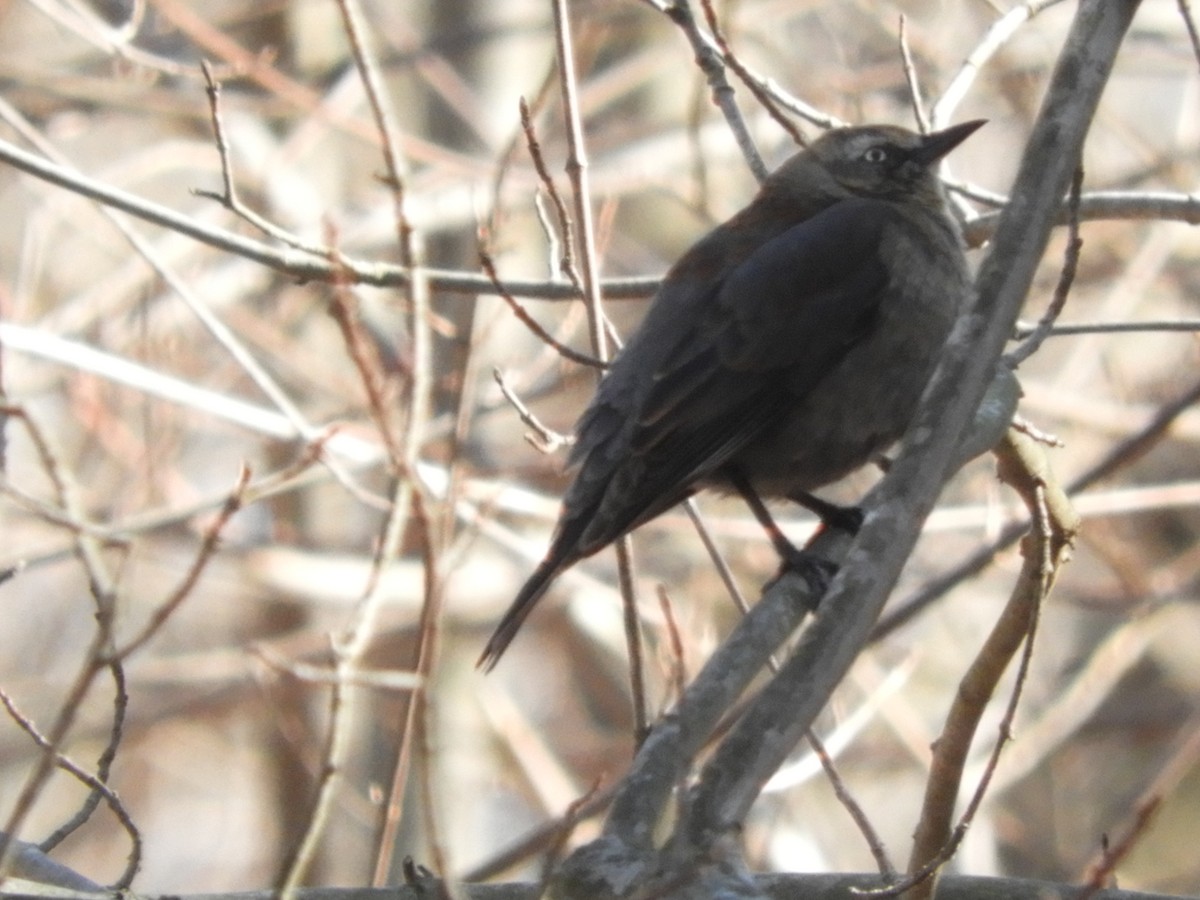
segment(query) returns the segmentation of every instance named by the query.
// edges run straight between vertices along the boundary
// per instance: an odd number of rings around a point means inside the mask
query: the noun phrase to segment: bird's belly
[[[762,496],[783,496],[798,490],[809,491],[841,479],[882,452],[901,436],[914,409],[920,392],[908,390],[902,385],[875,384],[853,386],[842,383],[834,393],[817,391],[781,416],[778,425],[747,446],[733,461]]]
[[[763,431],[732,459],[762,496],[783,496],[798,490],[809,491],[838,480],[871,461],[901,437],[912,418],[953,320],[953,308],[924,307],[931,315],[916,323],[911,317],[920,304],[908,305],[908,320],[882,323],[871,338],[854,348],[806,396],[781,400],[781,412],[775,424]]]

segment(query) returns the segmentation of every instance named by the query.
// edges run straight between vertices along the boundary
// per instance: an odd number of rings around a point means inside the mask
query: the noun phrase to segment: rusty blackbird
[[[761,497],[795,499],[829,519],[841,509],[808,494],[866,464],[903,435],[969,288],[961,231],[947,210],[935,163],[984,123],[974,120],[925,136],[892,125],[832,129],[770,174],[749,206],[696,242],[669,271],[643,321],[613,362],[578,424],[568,464],[575,470],[549,550],[510,606],[479,659],[485,669],[494,665],[531,609],[559,573],[705,487],[739,491],[771,529]],[[787,557],[790,546],[774,528],[773,539]]]

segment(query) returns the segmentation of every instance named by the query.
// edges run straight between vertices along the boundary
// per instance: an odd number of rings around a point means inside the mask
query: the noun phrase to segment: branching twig
[[[568,153],[566,169],[573,188],[574,217],[578,228],[577,256],[580,260],[585,304],[588,316],[589,337],[595,357],[606,363],[609,355],[595,238],[586,150],[577,94],[576,75],[569,15],[566,0],[552,0],[555,40],[566,129]],[[630,539],[626,536],[615,543],[625,614],[626,631],[630,638],[629,649],[631,691],[634,710],[634,734],[637,741],[648,731],[643,665],[633,584]]]
[[[338,267],[323,257],[288,248],[281,248],[205,223],[29,153],[5,141],[0,141],[0,161],[42,180],[192,238],[214,248],[245,258],[299,281],[331,282],[347,271],[356,283],[381,287],[403,287],[411,281],[411,272],[405,266],[347,256]],[[1080,220],[1163,220],[1200,224],[1200,194],[1156,192],[1100,192],[1080,198]],[[494,285],[481,274],[424,267],[422,273],[431,288],[462,294],[492,294]],[[579,291],[567,282],[542,279],[506,279],[505,285],[514,295],[561,301],[579,299]],[[603,280],[603,294],[610,299],[643,299],[653,295],[661,281],[657,276]],[[970,246],[980,246],[992,236],[999,219],[999,213],[985,213],[965,224],[965,236]],[[1056,222],[1065,224],[1068,214],[1064,203]],[[832,119],[830,127],[840,123]]]
[[[1173,400],[1163,405],[1143,427],[1111,448],[1097,461],[1066,486],[1067,496],[1074,496],[1139,458],[1163,439],[1176,419],[1200,400],[1200,381],[1197,381]],[[946,594],[950,589],[977,574],[989,565],[998,553],[1016,543],[1028,528],[1028,522],[1018,522],[1004,529],[998,538],[974,553],[947,573],[929,582],[918,592],[897,605],[896,609],[882,618],[872,633],[872,641],[880,640],[914,618],[920,611]]]
[[[241,202],[233,169],[232,156],[224,126],[220,103],[220,83],[216,80],[210,62],[202,59],[201,66],[205,81],[214,139],[219,158],[222,178],[222,191],[218,192],[202,189],[192,189],[194,195],[214,200],[264,234],[290,247],[329,259],[335,259],[334,248],[305,241],[293,233],[276,225]]]
[[[545,162],[528,105],[522,96],[519,105],[521,127],[525,136],[527,148],[544,191],[553,204],[561,240],[551,241],[551,246],[558,245],[561,249],[557,263],[558,272],[566,277],[571,284],[582,294],[583,289],[575,262],[575,236],[571,217]]]
[[[1034,527],[1024,546],[1024,567],[1006,606],[961,683],[941,734],[934,744],[933,761],[908,869],[911,881],[895,887],[893,891],[906,890],[909,900],[919,900],[932,896],[935,879],[929,877],[951,857],[984,796],[1009,729],[1022,690],[1040,608],[1071,549],[1079,520],[1051,473],[1041,444],[1013,428],[999,452],[1001,478],[1015,489],[1027,505]],[[966,812],[952,834],[950,828],[964,770],[978,724],[1011,659],[1023,642],[1025,650],[997,743]]]
[[[1067,241],[1062,268],[1051,302],[1032,334],[1020,346],[1005,355],[1005,363],[1014,369],[1036,352],[1053,329],[1064,308],[1076,275],[1083,243],[1079,235],[1079,205],[1083,179],[1083,168],[1077,168],[1071,184],[1068,200],[1068,228]]]
[[[554,431],[541,423],[513,391],[499,369],[493,369],[493,376],[502,394],[517,412],[521,420],[534,431],[534,435],[526,435],[527,440],[540,451],[547,454],[555,452],[560,448],[573,443],[573,438]]]
[[[723,55],[713,39],[703,33],[700,29],[691,6],[691,0],[673,0],[665,3],[655,3],[656,7],[681,29],[692,48],[697,66],[704,75],[711,91],[714,104],[720,109],[745,161],[759,182],[766,178],[768,171],[737,105],[733,89],[726,77]]]
[[[505,287],[499,278],[493,259],[487,249],[487,236],[481,234],[479,256],[481,266],[493,285],[495,293],[503,299],[518,320],[523,324],[540,340],[556,351],[564,358],[582,365],[602,370],[607,369],[607,364],[594,357],[577,351],[558,340],[541,326]]]
[[[54,753],[56,767],[68,773],[89,788],[89,796],[104,800],[130,839],[130,851],[125,869],[120,877],[109,888],[118,891],[128,888],[140,866],[143,844],[140,832],[118,797],[107,784],[107,764],[94,776],[61,751],[57,751],[31,720],[19,710],[7,693],[0,689],[0,701],[14,722],[45,752]],[[88,817],[82,810],[71,821],[38,844],[39,849],[47,854]],[[115,750],[115,741],[108,745]]]
[[[741,61],[733,51],[722,29],[712,0],[701,0],[707,23],[721,52],[724,63],[735,72],[776,123],[787,133],[798,146],[805,146],[807,142],[801,132],[783,113],[772,94]],[[756,175],[762,180],[763,175],[752,165]]]

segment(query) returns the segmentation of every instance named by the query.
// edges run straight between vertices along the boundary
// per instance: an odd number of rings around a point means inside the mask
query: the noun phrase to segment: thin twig
[[[486,234],[480,234],[480,243],[479,258],[481,266],[494,287],[494,292],[503,299],[518,320],[528,328],[537,338],[557,352],[564,358],[585,366],[601,370],[607,369],[607,364],[596,358],[579,352],[558,340],[541,326],[517,300],[501,281],[496,270],[494,261],[486,248],[488,243]]]
[[[1162,405],[1145,425],[1105,452],[1101,458],[1066,486],[1066,494],[1073,497],[1141,457],[1164,438],[1176,419],[1200,401],[1200,381],[1196,381],[1173,400]],[[926,583],[920,590],[906,598],[894,610],[881,618],[872,633],[871,641],[878,641],[907,623],[928,606],[947,594],[952,588],[979,573],[993,561],[997,554],[1016,543],[1028,529],[1028,521],[1011,524],[992,542],[976,551],[948,572]]]
[[[713,39],[703,33],[700,29],[693,13],[690,0],[675,0],[658,8],[681,29],[691,45],[697,66],[704,75],[711,92],[714,104],[720,109],[745,161],[759,182],[767,178],[768,170],[756,146],[737,104],[734,92],[725,75],[724,55]]]
[[[102,777],[106,779],[121,738],[128,700],[121,660],[112,654],[116,613],[116,589],[104,561],[98,541],[85,530],[77,530],[73,535],[75,551],[86,575],[95,607],[96,628],[76,678],[70,686],[48,735],[38,742],[42,752],[33,770],[29,773],[0,836],[0,885],[6,876],[8,850],[58,762],[61,745],[70,731],[80,707],[99,673],[106,668],[113,674],[115,688],[113,720],[110,727],[109,739],[97,763]],[[5,404],[5,417],[19,419],[30,438],[42,468],[53,486],[57,501],[68,519],[78,521],[84,518],[74,488],[45,435],[34,419],[22,408]],[[80,809],[65,826],[69,832],[86,820],[98,804],[101,793],[93,790]],[[139,851],[133,855],[121,881],[127,883],[135,876],[140,859]]]
[[[903,65],[903,69],[915,120],[921,133],[926,135],[930,130],[929,119],[925,109],[915,64],[907,38],[907,17],[902,13],[899,18],[899,30],[898,39]]]
[[[733,50],[723,31],[712,0],[700,0],[706,19],[714,39],[721,51],[725,64],[734,71],[772,118],[792,139],[795,144],[802,147],[807,143],[802,133],[782,112],[773,95],[743,63]],[[762,180],[759,170],[754,168],[755,174]]]
[[[657,594],[660,608],[664,618],[669,654],[666,679],[670,689],[668,702],[676,702],[681,695],[688,680],[688,675],[683,642],[668,590],[661,582],[657,587]]]
[[[493,376],[502,394],[518,413],[520,420],[533,430],[534,434],[526,435],[526,439],[541,452],[550,454],[565,446],[569,446],[574,441],[572,436],[560,434],[541,423],[516,394],[508,383],[499,369],[493,369]]]
[[[1198,64],[1200,64],[1200,30],[1198,30],[1196,22],[1191,9],[1190,0],[1177,0],[1177,5],[1182,19],[1183,19],[1192,46],[1193,52]]]
[[[881,837],[837,770],[834,760],[814,731],[809,730],[805,736],[827,777],[838,800],[847,811],[855,825],[863,836],[881,874],[887,880],[895,878],[896,870],[888,855]]]
[[[142,855],[143,841],[139,830],[117,795],[107,784],[107,772],[91,774],[65,754],[54,749],[50,741],[38,730],[36,726],[16,705],[12,698],[0,688],[0,703],[4,706],[10,717],[33,741],[42,751],[54,753],[56,766],[71,775],[89,788],[89,795],[104,800],[130,839],[130,850],[125,869],[117,880],[109,886],[110,890],[121,891],[129,887],[139,868]],[[77,814],[72,821],[38,843],[38,849],[47,854],[87,818]]]
[[[282,248],[208,224],[29,153],[8,142],[0,140],[0,161],[42,180],[189,237],[214,248],[250,260],[301,282],[332,282],[343,271],[351,273],[355,283],[383,287],[405,287],[413,276],[406,266],[347,256],[338,267],[323,257],[286,247]],[[1200,193],[1112,191],[1083,196],[1080,202],[1080,221],[1109,220],[1162,220],[1200,224]],[[483,274],[423,267],[421,274],[431,288],[452,293],[492,295],[494,287]],[[541,279],[506,279],[506,287],[515,295],[554,301],[578,300],[580,293],[566,281]],[[652,296],[661,284],[659,276],[610,279],[602,281],[603,294],[609,299],[642,299]],[[999,214],[989,211],[965,224],[964,233],[970,247],[982,246],[995,232]],[[1066,224],[1065,204],[1059,215],[1059,224]],[[828,127],[842,123],[833,118]]]
[[[340,680],[351,685],[385,691],[408,693],[420,687],[421,679],[413,673],[405,671],[357,669],[348,676],[328,667],[301,663],[285,658],[265,644],[250,647],[250,652],[270,669],[287,675],[299,681],[326,686],[335,684]]]
[[[957,73],[933,107],[930,118],[932,128],[937,129],[948,124],[958,106],[966,96],[983,65],[1002,48],[1021,26],[1047,8],[1062,0],[1030,0],[1014,7],[995,22],[965,60]]]
[[[1172,332],[1200,332],[1200,319],[1171,319],[1122,322],[1071,323],[1056,323],[1046,332],[1046,337],[1061,337],[1091,334],[1106,334]],[[1013,335],[1018,339],[1027,338],[1039,329],[1039,323],[1018,322]]]
[[[1191,776],[1200,757],[1200,716],[1193,714],[1180,729],[1182,739],[1150,783],[1131,806],[1131,813],[1121,828],[1115,844],[1106,839],[1099,855],[1090,861],[1085,870],[1085,887],[1074,900],[1086,900],[1105,887],[1115,871],[1116,867],[1148,832],[1151,820],[1165,798],[1172,798],[1179,795],[1180,783]]]
[[[527,148],[546,196],[550,198],[556,214],[560,240],[550,240],[550,247],[561,247],[557,262],[558,273],[565,276],[574,287],[582,292],[580,277],[575,262],[575,237],[572,220],[565,203],[546,164],[528,105],[522,96],[519,105],[521,127],[525,136]]]
[[[201,60],[201,66],[205,81],[214,140],[218,153],[222,178],[222,192],[203,189],[191,189],[193,195],[216,201],[232,213],[266,235],[292,248],[330,259],[334,259],[334,248],[304,240],[297,235],[274,224],[242,202],[237,191],[231,152],[225,129],[220,102],[221,84],[216,80],[209,60]]]
[[[1064,308],[1076,275],[1083,243],[1079,235],[1079,205],[1084,174],[1082,167],[1077,167],[1071,183],[1068,199],[1068,226],[1067,243],[1060,275],[1051,301],[1033,333],[1019,346],[1005,355],[1003,362],[1015,370],[1038,350],[1052,330]]]
[[[1075,900],[1088,900],[1107,887],[1118,865],[1132,850],[1143,835],[1147,832],[1154,817],[1162,806],[1163,798],[1155,795],[1138,804],[1132,825],[1115,844],[1110,844],[1106,839],[1101,861],[1092,867],[1085,884],[1076,895]]]
[[[571,802],[561,818],[555,824],[555,831],[542,861],[541,870],[536,888],[530,896],[543,897],[559,862],[577,825],[586,818],[593,803],[600,795],[600,779],[596,778],[585,793]]]
[[[890,894],[905,890],[908,900],[922,900],[933,895],[936,872],[955,852],[986,792],[1010,728],[1025,681],[1039,612],[1061,566],[1068,558],[1080,520],[1051,474],[1041,443],[1011,428],[999,451],[1001,479],[1013,487],[1026,504],[1033,524],[1032,534],[1025,539],[1023,570],[1000,617],[962,680],[942,732],[934,745],[932,765],[909,865],[909,878],[884,892]],[[1014,654],[1023,643],[1025,648],[996,744],[964,815],[952,833],[950,827],[970,749],[981,718]]]
[[[382,147],[400,262],[413,274],[405,289],[410,321],[412,362],[405,402],[408,413],[400,443],[399,470],[390,513],[373,565],[372,575],[354,620],[346,631],[338,652],[339,666],[348,672],[359,666],[371,640],[382,597],[379,573],[399,556],[403,537],[411,518],[419,536],[425,580],[414,672],[427,685],[436,660],[438,628],[441,616],[441,592],[435,569],[436,556],[427,499],[417,476],[420,454],[432,402],[433,356],[429,283],[423,268],[422,243],[407,213],[407,164],[378,63],[367,37],[363,13],[356,0],[337,0],[342,22]],[[396,758],[376,851],[371,883],[377,887],[387,882],[414,744],[420,752],[418,761],[424,768],[420,785],[427,794],[433,787],[427,741],[430,698],[423,686],[412,697]],[[432,802],[425,802],[424,808],[429,850],[434,868],[443,876],[448,870],[441,838],[435,823]]]
[[[574,217],[578,228],[577,240],[589,334],[594,356],[605,363],[609,356],[598,264],[585,143],[577,91],[576,76],[569,13],[566,0],[552,0],[555,39],[568,149],[566,169],[573,188]],[[621,584],[627,630],[635,740],[639,742],[648,730],[643,663],[633,583],[630,539],[626,536],[615,542],[619,580]]]
[[[393,476],[402,471],[401,451],[392,424],[394,403],[386,395],[386,378],[378,350],[362,323],[360,305],[346,282],[335,282],[332,287],[332,300],[329,307],[332,317],[338,326],[347,352],[354,365],[367,396],[367,405],[390,462]]]
[[[122,736],[128,710],[129,699],[124,668],[119,660],[112,660],[108,666],[114,682],[113,714],[109,727],[109,737],[105,747],[97,760],[95,780],[107,785]],[[39,843],[39,848],[47,853],[89,820],[102,798],[112,803],[103,791],[93,788],[82,806],[72,817]],[[135,845],[125,871],[116,884],[123,888],[130,884],[140,864],[140,838],[135,829],[131,837]]]

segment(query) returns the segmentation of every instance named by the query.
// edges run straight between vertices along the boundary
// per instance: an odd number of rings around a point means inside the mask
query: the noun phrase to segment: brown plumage
[[[752,489],[758,496],[806,499],[808,492],[858,469],[898,439],[907,426],[968,288],[969,278],[959,229],[947,210],[935,163],[984,123],[977,120],[926,136],[888,125],[833,129],[771,174],[749,206],[695,243],[669,271],[641,325],[615,359],[579,422],[569,464],[575,471],[548,554],[519,592],[480,657],[484,668],[494,666],[530,610],[559,573],[704,487]]]

